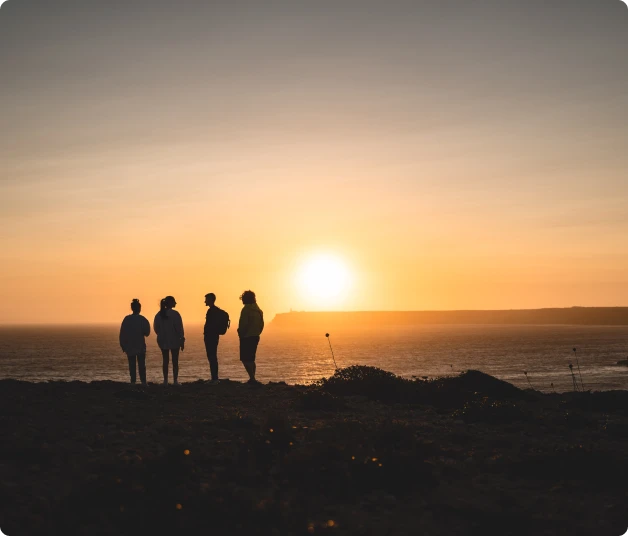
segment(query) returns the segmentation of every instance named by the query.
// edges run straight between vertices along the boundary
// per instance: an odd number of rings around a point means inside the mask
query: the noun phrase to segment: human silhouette
[[[178,364],[179,350],[183,351],[185,341],[183,324],[181,316],[178,312],[173,309],[176,305],[175,297],[168,296],[161,300],[160,304],[161,308],[155,317],[153,326],[154,330],[157,335],[157,342],[161,350],[163,359],[163,367],[164,385],[168,384],[169,353],[172,353],[173,375],[173,381],[174,385],[178,385]]]
[[[255,377],[256,369],[256,351],[259,343],[260,337],[264,327],[263,312],[257,304],[255,292],[247,289],[240,297],[243,303],[237,332],[240,339],[240,358],[249,376],[249,384],[259,384]]]
[[[136,384],[136,360],[139,367],[139,374],[142,385],[146,386],[146,368],[145,364],[146,350],[145,337],[150,336],[150,325],[147,319],[140,314],[141,310],[141,304],[138,299],[133,299],[131,305],[132,314],[125,317],[122,322],[119,337],[119,341],[123,352],[127,354],[131,383]]]
[[[220,335],[225,334],[229,326],[229,316],[226,312],[215,305],[216,297],[215,293],[209,293],[205,295],[205,304],[209,307],[206,313],[206,321],[204,327],[204,341],[208,360],[210,366],[211,382],[215,383],[219,381],[218,370],[219,370],[217,353]]]

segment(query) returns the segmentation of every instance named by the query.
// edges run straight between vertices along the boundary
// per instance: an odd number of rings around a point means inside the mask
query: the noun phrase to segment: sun
[[[352,281],[350,270],[342,259],[336,256],[328,254],[318,254],[307,258],[303,261],[298,271],[296,280],[299,291],[309,304],[319,307],[332,307],[341,304],[350,289]]]

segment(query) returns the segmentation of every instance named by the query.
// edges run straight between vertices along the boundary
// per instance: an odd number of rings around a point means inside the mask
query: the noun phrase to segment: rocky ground
[[[27,383],[0,380],[0,530],[9,535],[271,534],[561,535],[622,535],[628,527],[628,392],[543,394],[521,390],[477,371],[438,381],[407,381],[374,368],[352,367],[313,387],[273,383],[257,388],[228,380],[216,385],[199,382],[173,387],[154,385],[144,388],[112,382]]]

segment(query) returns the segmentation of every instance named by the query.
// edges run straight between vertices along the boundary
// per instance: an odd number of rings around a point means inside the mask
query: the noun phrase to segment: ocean
[[[572,362],[577,382],[592,390],[628,389],[628,367],[616,363],[628,358],[628,326],[576,326],[568,325],[535,326],[523,325],[423,325],[403,328],[386,327],[378,330],[331,333],[330,339],[338,368],[358,364],[376,366],[405,377],[443,377],[471,369],[477,369],[523,388],[531,386],[544,392],[573,390],[573,379],[568,366]],[[58,380],[87,382],[100,380],[129,381],[127,359],[118,346],[118,325],[93,325],[89,326],[0,326],[0,377],[36,382]],[[291,384],[307,384],[334,373],[334,365],[328,341],[324,333],[293,334],[270,327],[262,335],[257,355],[258,377],[262,382],[281,381]],[[187,382],[209,378],[209,368],[204,349],[201,325],[186,325],[186,346],[180,357],[180,381]],[[220,340],[219,352],[220,377],[241,381],[248,378],[238,358],[238,341],[234,328]],[[153,333],[147,343],[147,376],[149,382],[162,382],[161,355]]]

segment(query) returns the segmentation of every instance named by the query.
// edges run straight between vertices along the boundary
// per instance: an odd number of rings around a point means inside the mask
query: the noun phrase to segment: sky
[[[0,323],[118,322],[128,312],[131,298],[139,298],[149,319],[157,311],[160,298],[173,294],[185,321],[203,321],[205,293],[216,292],[217,304],[237,316],[241,291],[253,288],[266,315],[294,310],[446,310],[628,305],[628,8],[619,0],[470,1],[272,0],[263,1],[8,0],[0,12]],[[301,277],[321,255],[344,267],[344,287],[335,295],[317,296]]]

